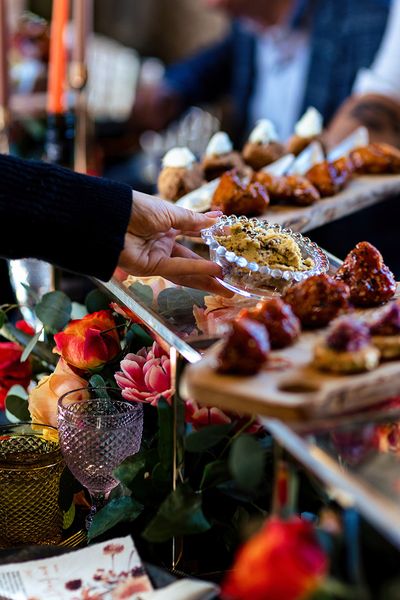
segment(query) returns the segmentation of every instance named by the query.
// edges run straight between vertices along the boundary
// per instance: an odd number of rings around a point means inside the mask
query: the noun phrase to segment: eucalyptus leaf
[[[6,321],[7,317],[5,312],[2,310],[0,310],[0,329],[1,329]]]
[[[5,402],[6,416],[10,422],[31,421],[31,418],[28,407],[27,395],[24,389],[23,391],[25,392],[24,396],[18,395],[15,394],[15,388],[20,386],[14,386],[14,393],[8,393],[6,397]]]
[[[115,476],[120,482],[129,487],[132,482],[140,471],[145,467],[146,461],[146,452],[140,452],[132,456],[127,458],[115,469],[114,474]]]
[[[180,484],[174,492],[173,490],[160,506],[156,515],[143,532],[143,537],[150,542],[165,542],[174,537],[179,536],[191,535],[204,532],[210,529],[211,526],[205,517],[202,510],[202,495],[193,491],[188,484]]]
[[[143,284],[139,282],[135,282],[127,288],[138,298],[139,302],[140,301],[147,306],[151,306],[153,304],[154,296],[153,290],[150,286]]]
[[[157,300],[159,313],[165,318],[170,318],[182,322],[193,321],[193,308],[194,300],[190,293],[183,288],[179,287],[177,288],[168,288],[161,291]]]
[[[143,510],[143,506],[131,497],[126,496],[112,500],[94,516],[92,523],[88,532],[88,542],[107,531],[119,523],[125,521],[133,521],[140,515]]]
[[[205,467],[203,473],[202,479],[200,485],[200,489],[203,490],[209,488],[215,487],[231,479],[231,476],[228,467],[227,462],[223,460],[219,460],[208,463]]]
[[[42,328],[33,336],[32,337],[22,353],[20,360],[20,362],[24,362],[26,361],[38,342],[43,330],[43,328]]]
[[[1,328],[1,334],[7,339],[18,343],[23,346],[27,346],[33,337],[18,329],[13,325],[8,322]],[[59,358],[56,354],[54,354],[49,346],[43,342],[37,342],[32,352],[38,358],[49,365],[55,366],[58,362]]]
[[[45,294],[35,308],[36,315],[44,325],[46,330],[51,333],[56,333],[64,328],[70,320],[71,317],[72,305],[71,301],[67,295],[59,290]]]
[[[228,462],[230,471],[234,479],[241,489],[249,491],[254,491],[262,481],[265,463],[265,453],[258,443],[255,438],[249,435],[240,435],[232,444]]]
[[[96,312],[102,310],[109,310],[110,300],[104,293],[97,289],[95,289],[88,293],[85,299],[85,303],[88,313]]]
[[[94,389],[96,390],[96,394],[98,398],[105,399],[110,399],[109,395],[106,388],[106,383],[102,376],[98,374],[95,374],[90,377],[89,382],[90,386]]]
[[[225,439],[231,430],[232,426],[231,424],[225,424],[221,425],[210,425],[188,435],[185,439],[185,447],[188,452],[202,452],[211,448]]]
[[[205,305],[204,299],[208,294],[207,292],[203,292],[203,291],[191,288],[184,288],[187,293],[191,298],[193,303],[194,304],[200,308],[203,308]]]

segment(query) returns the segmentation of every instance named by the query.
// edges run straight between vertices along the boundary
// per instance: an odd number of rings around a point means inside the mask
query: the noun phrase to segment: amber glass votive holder
[[[10,547],[30,544],[57,544],[62,538],[62,514],[58,500],[61,474],[64,466],[59,444],[57,429],[49,426],[25,423],[0,426],[0,547]]]

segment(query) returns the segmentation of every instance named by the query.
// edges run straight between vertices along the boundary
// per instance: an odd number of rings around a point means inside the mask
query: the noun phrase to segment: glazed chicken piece
[[[269,204],[269,197],[266,188],[258,182],[252,182],[246,183],[242,181],[235,171],[230,171],[222,175],[220,182],[214,193],[211,205],[211,210],[220,210],[226,215],[233,215],[256,216],[262,215],[266,210]]]
[[[260,371],[267,359],[270,348],[268,334],[264,326],[257,322],[246,318],[232,321],[230,332],[218,357],[218,364],[217,371],[224,374],[243,375],[253,375]]]
[[[396,288],[396,283],[393,274],[384,263],[382,255],[373,245],[368,242],[360,242],[356,246],[347,256],[335,276],[337,279],[341,280],[347,284],[350,290],[350,300],[355,306],[368,307],[375,306],[388,301],[395,294]]]
[[[300,320],[304,327],[314,328],[326,326],[333,319],[340,314],[350,309],[349,297],[350,293],[348,286],[341,281],[336,280],[325,273],[307,278],[303,281],[293,285],[287,289],[282,299],[290,305],[294,313]]]
[[[253,308],[244,308],[238,315],[237,319],[248,318],[260,322],[265,326],[268,332],[271,346],[272,349],[278,349],[286,347],[290,345],[299,337],[301,329],[300,321],[293,312],[291,307],[279,298],[272,298],[260,302]]]
[[[400,150],[388,144],[382,143],[374,143],[367,146],[356,149],[351,152],[350,157],[354,165],[355,171],[360,174],[381,174],[400,173]]]
[[[265,186],[270,197],[271,201],[281,202],[303,206],[311,205],[320,199],[320,195],[317,189],[313,186],[309,180],[304,177],[296,175],[291,175],[278,177],[264,172],[259,172],[253,177],[258,181]]]
[[[352,162],[350,159],[344,157],[332,162],[324,161],[314,166],[306,173],[306,177],[318,191],[322,197],[332,196],[342,190],[351,178],[354,170]]]

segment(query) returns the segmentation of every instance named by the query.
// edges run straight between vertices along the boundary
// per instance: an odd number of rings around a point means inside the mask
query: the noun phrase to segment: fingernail
[[[211,211],[206,213],[205,212],[205,216],[213,218],[216,217],[222,216],[223,214],[223,212],[221,211]]]

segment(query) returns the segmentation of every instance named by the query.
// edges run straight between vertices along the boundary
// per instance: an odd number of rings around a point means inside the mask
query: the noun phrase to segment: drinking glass
[[[112,472],[125,458],[139,452],[143,428],[143,410],[141,404],[126,401],[121,397],[119,389],[97,388],[91,391],[93,397],[83,400],[78,400],[76,390],[67,393],[58,400],[58,426],[61,450],[69,469],[80,483],[86,487],[90,494],[92,502],[92,508],[87,521],[88,527],[95,512],[105,504],[112,489],[119,483]]]
[[[60,450],[57,431],[54,427],[34,424],[21,423],[0,426],[0,546],[4,547],[25,544],[56,544],[62,539],[62,514],[58,501],[61,474],[65,465]]]

